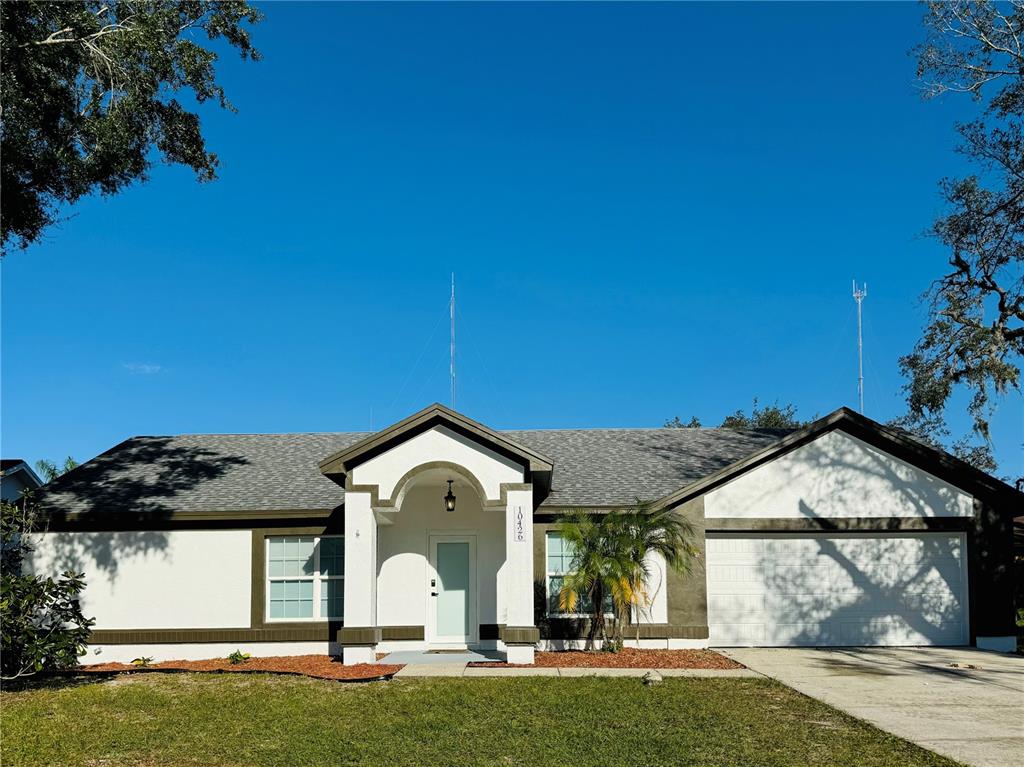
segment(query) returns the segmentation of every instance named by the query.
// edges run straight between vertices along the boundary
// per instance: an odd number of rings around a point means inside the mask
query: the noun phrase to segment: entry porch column
[[[526,484],[526,489],[508,490],[506,510],[506,570],[505,585],[506,623],[500,632],[500,638],[506,646],[508,662],[516,664],[533,664],[535,645],[539,640],[539,632],[534,623],[533,542],[533,488]]]
[[[345,547],[343,628],[339,629],[337,636],[338,641],[343,647],[343,663],[347,665],[376,662],[375,649],[381,638],[376,618],[377,590],[377,524],[373,511],[370,493],[350,491],[345,495],[344,518],[344,543]]]

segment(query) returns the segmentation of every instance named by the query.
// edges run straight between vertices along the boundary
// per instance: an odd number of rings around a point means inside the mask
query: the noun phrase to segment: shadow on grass
[[[29,676],[13,680],[5,680],[2,685],[2,692],[54,691],[74,688],[97,684],[107,681],[107,677],[95,674],[71,672],[56,672]]]

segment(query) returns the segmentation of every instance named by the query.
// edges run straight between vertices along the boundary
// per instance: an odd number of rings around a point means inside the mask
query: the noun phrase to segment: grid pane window
[[[270,582],[270,618],[289,618],[296,619],[313,617],[313,582],[305,580],[283,580]]]
[[[343,617],[344,542],[342,537],[283,536],[267,538],[267,615],[269,620],[323,620]]]
[[[286,538],[269,538],[269,568],[268,572],[270,576],[309,576],[313,574],[315,565],[314,561],[315,537],[290,537]]]
[[[320,542],[320,574],[323,576],[344,576],[344,550],[343,539],[338,537],[332,538],[322,538]]]
[[[546,536],[546,554],[548,611],[549,615],[565,615],[570,614],[559,607],[560,593],[566,574],[572,571],[573,555],[571,548],[564,540],[561,534],[557,532],[548,532]],[[586,595],[579,596],[573,615],[587,615],[592,612],[591,599]],[[612,601],[609,594],[605,599],[605,613],[612,613]]]
[[[547,532],[547,572],[551,574],[564,574],[570,570],[572,562],[572,553],[562,537],[559,533]]]
[[[321,603],[320,607],[321,617],[330,618],[339,618],[343,617],[343,595],[344,597],[343,579],[338,578],[322,579],[321,588]]]

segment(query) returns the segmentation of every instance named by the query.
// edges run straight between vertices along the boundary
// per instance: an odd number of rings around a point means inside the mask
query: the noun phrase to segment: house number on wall
[[[514,540],[517,542],[521,542],[525,541],[524,517],[522,507],[517,507],[515,513],[514,524],[515,528],[514,533]]]

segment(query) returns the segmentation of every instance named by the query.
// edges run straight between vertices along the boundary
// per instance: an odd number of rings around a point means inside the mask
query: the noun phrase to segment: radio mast
[[[451,408],[454,410],[456,406],[456,326],[455,281],[453,272],[451,276],[450,318],[450,352]]]
[[[862,289],[858,289],[855,278],[853,281],[853,297],[857,305],[857,333],[858,355],[858,386],[859,408],[861,414],[864,414],[864,386],[863,363],[862,317],[862,304],[863,300],[867,295],[867,285],[865,283]]]

